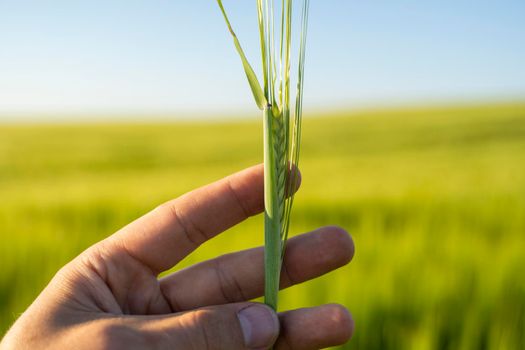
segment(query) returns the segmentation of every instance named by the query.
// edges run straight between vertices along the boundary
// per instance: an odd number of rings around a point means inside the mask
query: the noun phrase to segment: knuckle
[[[183,331],[183,335],[185,339],[184,343],[188,345],[184,348],[198,350],[239,349],[239,338],[236,333],[236,325],[234,320],[235,316],[226,308],[203,308],[188,313],[179,318],[179,323],[180,327]]]
[[[205,310],[197,310],[186,314],[179,319],[179,323],[188,349],[211,349],[210,344],[214,344],[213,343],[208,334],[207,330],[213,322],[210,313]]]
[[[243,289],[237,278],[234,274],[229,273],[227,268],[224,268],[221,264],[221,259],[216,259],[212,269],[215,273],[222,296],[225,302],[232,303],[239,301],[247,300],[244,294]]]
[[[96,340],[97,346],[93,348],[104,350],[139,349],[147,348],[148,344],[144,336],[138,330],[126,325],[111,323],[107,323],[99,328],[94,340]]]

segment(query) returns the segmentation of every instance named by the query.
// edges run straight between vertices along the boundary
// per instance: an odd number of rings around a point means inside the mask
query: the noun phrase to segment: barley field
[[[291,235],[334,223],[348,229],[356,243],[356,255],[351,265],[318,279],[282,292],[281,309],[337,302],[350,307],[357,325],[353,341],[341,348],[369,350],[410,349],[525,349],[525,104],[509,104],[381,110],[308,116],[304,121],[301,163],[303,181],[292,216]],[[160,203],[233,172],[262,161],[261,121],[255,119],[250,121],[214,122],[152,122],[0,125],[0,336],[31,302],[60,266],[94,243]],[[235,250],[263,244],[262,217],[254,217],[209,242],[185,260],[182,266]]]

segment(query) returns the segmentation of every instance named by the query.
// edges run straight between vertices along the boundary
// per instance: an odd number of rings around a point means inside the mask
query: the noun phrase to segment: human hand
[[[340,305],[327,305],[284,312],[278,315],[264,305],[247,301],[262,295],[264,282],[263,247],[229,254],[191,266],[160,279],[158,275],[174,266],[201,244],[232,226],[263,210],[263,168],[255,166],[165,203],[84,252],[60,270],[41,294],[9,331],[0,345],[1,350],[20,349],[266,349],[275,344],[275,349],[316,349],[345,343],[353,333],[353,322],[347,310]],[[322,275],[349,262],[354,252],[352,240],[345,231],[336,227],[325,227],[289,240],[283,265],[281,287],[287,287]]]

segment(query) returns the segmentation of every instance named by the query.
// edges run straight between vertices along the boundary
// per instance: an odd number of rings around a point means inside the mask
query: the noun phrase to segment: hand
[[[263,171],[261,166],[255,166],[164,204],[125,227],[113,235],[91,247],[59,271],[42,293],[14,325],[0,344],[1,349],[265,349],[275,344],[275,349],[316,349],[345,343],[353,332],[353,322],[346,308],[336,305],[327,305],[284,312],[278,315],[265,305],[247,301],[262,295],[264,275],[263,249],[259,248],[228,254],[178,271],[159,280],[158,275],[174,266],[202,243],[230,227],[263,210]],[[353,242],[346,232],[337,227],[325,227],[289,240],[283,265],[281,285],[287,287],[316,277],[348,263],[353,255]]]

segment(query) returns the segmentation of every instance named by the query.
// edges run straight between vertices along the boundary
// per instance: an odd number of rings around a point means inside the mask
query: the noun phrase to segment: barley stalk
[[[292,40],[293,34],[292,26],[293,0],[278,0],[281,6],[275,6],[275,0],[256,0],[263,72],[263,88],[259,82],[257,76],[248,61],[228,18],[221,0],[217,1],[233,39],[235,47],[240,57],[256,103],[263,112],[264,152],[265,247],[265,303],[277,311],[278,293],[281,267],[290,225],[290,217],[293,201],[293,194],[298,182],[298,172],[294,170],[298,166],[300,146],[305,54],[309,5],[309,0],[299,0],[302,4],[301,21],[295,106],[291,109],[291,77],[290,73]],[[280,9],[277,24],[279,43],[277,53],[276,48],[276,26],[275,15],[276,9]]]
[[[286,193],[286,184],[288,175],[285,136],[285,129],[282,116],[274,116],[270,105],[264,111],[264,147],[265,159],[264,157],[265,171],[265,303],[277,310],[280,273],[283,253],[283,232],[285,215]]]

